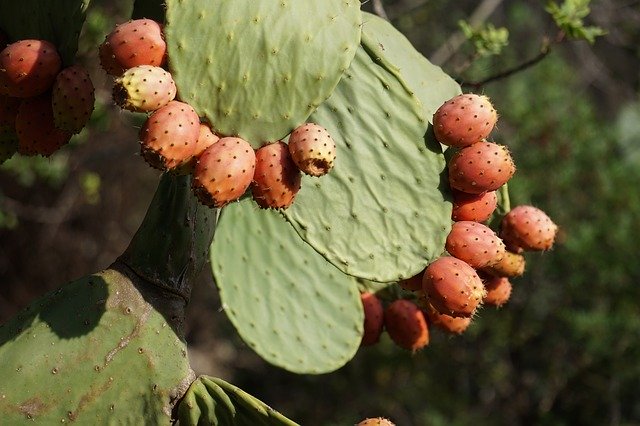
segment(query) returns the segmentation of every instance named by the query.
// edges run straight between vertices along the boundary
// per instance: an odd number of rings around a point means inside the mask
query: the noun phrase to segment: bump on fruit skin
[[[384,310],[381,300],[373,293],[365,292],[361,294],[361,299],[364,311],[364,333],[361,342],[361,346],[370,346],[378,343],[384,327]]]
[[[53,85],[52,96],[52,105],[55,124],[57,128],[76,134],[80,132],[87,124],[94,109],[95,97],[95,90],[89,74],[85,68],[79,64],[75,64],[62,70],[57,76]]]
[[[526,261],[523,255],[507,250],[501,260],[497,263],[488,267],[482,268],[482,272],[486,273],[492,276],[514,278],[523,275],[526,267]]]
[[[256,163],[255,152],[249,143],[241,138],[231,137],[226,137],[213,144],[202,153],[196,163],[193,173],[194,178],[192,182],[194,192],[202,204],[212,207],[218,208],[238,199],[245,193],[252,181]]]
[[[300,170],[304,173],[311,176],[318,177],[327,174],[333,166],[336,156],[336,145],[327,130],[317,124],[311,123],[305,123],[294,130],[291,134],[288,141],[289,150],[293,160]]]
[[[545,212],[535,207],[527,205],[521,205],[515,207],[506,214],[501,221],[500,230],[500,235],[509,249],[516,252],[521,250],[530,251],[542,251],[551,249],[553,245],[558,229],[558,227]]]
[[[23,98],[38,96],[49,90],[62,66],[61,58],[54,44],[46,40],[26,39],[10,44],[0,52],[0,94]]]
[[[162,67],[166,62],[167,54],[162,25],[150,19],[136,19],[119,25],[110,33],[106,36],[105,41],[99,46],[99,56],[102,67],[109,75],[119,76],[127,69],[141,65],[150,65]]]
[[[507,303],[510,297],[512,290],[512,285],[508,278],[504,277],[495,277],[490,276],[484,277],[483,281],[487,292],[483,300],[483,303],[499,307]]]
[[[468,328],[472,321],[472,317],[456,317],[438,312],[427,300],[423,309],[428,319],[430,324],[437,327],[443,331],[452,334],[463,334]]]
[[[172,101],[163,107],[153,112],[144,123],[140,131],[141,153],[146,162],[153,167],[162,170],[175,170],[184,165],[188,164],[191,160],[199,133],[199,117],[193,108],[188,104],[177,101]]]
[[[438,312],[457,317],[472,317],[481,304],[486,291],[480,278],[473,267],[465,262],[452,256],[444,256],[437,259],[428,266],[423,277],[423,289],[432,305]]]
[[[506,146],[484,141],[461,149],[452,156],[448,163],[449,183],[453,189],[472,194],[479,194],[489,191],[495,191],[511,179],[515,172],[515,165],[509,151]]]
[[[384,312],[384,325],[387,332],[396,345],[402,348],[415,352],[427,346],[429,342],[429,331],[427,321],[424,314],[416,304],[406,299],[398,299],[389,304]]]
[[[261,208],[269,208],[280,209],[288,208],[292,203],[301,186],[301,173],[293,161],[289,152],[288,146],[284,142],[281,141],[263,146],[256,151],[256,167],[252,187],[252,192],[253,198]]]
[[[116,78],[113,88],[113,101],[122,108],[134,112],[149,112],[157,110],[174,99],[176,95],[176,86],[171,74],[160,67],[148,65],[141,65],[126,70],[120,77]]]
[[[48,157],[69,141],[72,135],[71,133],[57,128],[55,126],[52,107],[52,102],[50,93],[36,97],[25,99],[21,102],[16,119],[16,131],[19,141],[18,152],[23,155],[30,156],[40,155]]]
[[[445,102],[435,113],[433,119],[433,127],[436,138],[441,144],[457,147],[465,147],[479,142],[487,137],[493,129],[497,121],[498,116],[488,97],[474,94],[461,94]]]
[[[464,261],[474,268],[478,269],[498,263],[504,256],[506,250],[504,244],[492,229],[480,223],[469,221],[458,221],[453,224],[450,232],[447,237],[445,247],[448,253],[457,258]]]
[[[363,420],[356,425],[357,426],[395,426],[395,424],[389,420],[385,418],[381,417],[376,417],[378,418],[368,418]]]
[[[414,276],[404,280],[399,281],[399,286],[408,291],[418,291],[422,290],[422,280],[425,270],[423,270]]]
[[[479,194],[471,194],[452,189],[453,198],[452,221],[466,221],[485,222],[491,217],[497,206],[497,196],[496,191],[490,191]]]

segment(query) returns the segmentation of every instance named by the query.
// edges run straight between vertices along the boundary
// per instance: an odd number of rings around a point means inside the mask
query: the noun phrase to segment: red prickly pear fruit
[[[399,285],[404,289],[410,291],[418,291],[422,290],[422,281],[424,270],[418,274],[414,276],[404,280],[399,281]]]
[[[175,170],[191,161],[199,133],[199,117],[193,108],[188,104],[177,101],[172,101],[155,111],[147,119],[140,130],[141,154],[148,164],[155,168],[162,170]]]
[[[192,183],[195,194],[204,205],[217,208],[221,207],[241,197],[251,184],[254,173],[256,162],[255,152],[249,143],[241,138],[233,137],[227,137],[221,139],[203,152],[197,160],[193,173],[194,178]]]
[[[318,177],[327,174],[333,166],[336,155],[336,145],[328,131],[324,128],[314,123],[305,123],[294,130],[291,134],[288,141],[289,150],[294,162],[303,173],[311,176]]]
[[[201,123],[199,129],[199,134],[194,152],[194,157],[198,157],[208,148],[212,145],[220,140],[220,137],[215,134],[207,124]]]
[[[517,251],[520,249],[527,251],[540,251],[549,250],[553,245],[558,229],[557,225],[553,222],[545,212],[535,207],[527,205],[521,205],[514,208],[502,218],[500,228],[500,234],[508,248]]]
[[[433,117],[433,127],[436,138],[442,144],[460,148],[474,144],[486,138],[492,131],[498,119],[497,113],[487,96],[473,94],[461,94],[445,102],[436,112]]]
[[[452,221],[467,221],[484,222],[490,218],[497,206],[497,196],[496,191],[490,191],[479,194],[470,194],[453,189],[453,198]]]
[[[483,300],[483,303],[499,307],[505,304],[509,300],[512,290],[512,283],[505,277],[488,277],[483,281],[487,292]]]
[[[384,325],[387,332],[394,343],[402,348],[415,352],[427,346],[429,342],[429,331],[427,322],[423,313],[416,304],[408,300],[402,299],[398,299],[389,304],[384,312]]]
[[[176,95],[176,86],[171,74],[160,67],[147,65],[141,65],[126,70],[121,76],[115,79],[113,90],[113,99],[115,103],[124,109],[135,112],[147,112],[154,111],[165,105],[174,99]]]
[[[450,334],[461,334],[467,330],[472,321],[472,317],[456,317],[438,312],[428,301],[425,306],[424,311],[428,319],[429,323]]]
[[[438,312],[457,317],[472,317],[480,305],[485,294],[483,283],[473,267],[461,260],[450,256],[444,256],[434,261],[427,267],[423,279],[423,288],[431,304]]]
[[[89,74],[85,68],[79,64],[75,64],[62,70],[56,77],[53,87],[52,94],[52,104],[55,124],[57,128],[73,133],[78,133],[85,127],[89,120],[94,109],[95,97],[95,90]]]
[[[463,148],[452,156],[448,164],[450,186],[454,189],[471,194],[479,194],[489,191],[495,191],[511,179],[515,172],[515,166],[512,158],[506,146],[485,141]]]
[[[127,69],[142,65],[149,65],[161,67],[165,64],[167,56],[167,49],[163,34],[162,25],[150,19],[137,19],[119,25],[110,33],[106,36],[105,41],[99,46],[99,56],[102,67],[109,75],[119,76]]]
[[[507,250],[501,260],[497,263],[488,267],[482,268],[482,272],[493,276],[513,278],[524,274],[526,263],[524,256]]]
[[[373,293],[365,292],[361,294],[361,299],[364,311],[364,333],[361,342],[361,346],[370,346],[378,343],[383,330],[384,322],[384,310],[381,300]]]
[[[256,167],[253,180],[252,191],[253,197],[257,204],[262,208],[288,208],[292,203],[301,186],[301,173],[293,161],[289,152],[288,146],[284,142],[280,141],[267,145],[263,146],[256,151]]]
[[[476,269],[492,265],[499,262],[504,255],[506,250],[504,244],[492,229],[480,223],[471,221],[460,221],[454,223],[450,232],[447,237],[445,247],[448,253],[457,258],[467,263],[472,267]]]
[[[359,422],[356,426],[394,426],[396,425],[389,420],[385,418],[381,417],[376,417],[378,418],[367,418]]]
[[[52,154],[61,147],[70,141],[72,133],[56,128],[53,115],[51,95],[46,94],[36,97],[25,99],[21,102],[16,119],[16,130],[19,142],[18,151],[20,154],[30,156],[41,155],[46,157]]]
[[[34,97],[44,93],[50,89],[62,65],[60,56],[55,46],[47,40],[26,39],[10,44],[0,52],[0,94],[23,98]]]

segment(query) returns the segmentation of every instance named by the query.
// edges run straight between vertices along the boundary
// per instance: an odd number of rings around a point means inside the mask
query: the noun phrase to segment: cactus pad
[[[18,316],[0,327],[0,416],[5,424],[21,424],[31,420],[41,424],[57,424],[74,421],[81,424],[170,424],[173,400],[181,396],[193,379],[186,355],[186,344],[178,336],[169,319],[155,309],[149,296],[155,293],[135,287],[124,273],[110,269],[73,282],[35,302]]]
[[[356,280],[339,271],[303,241],[278,213],[272,210],[259,210],[250,199],[223,208],[211,248],[212,266],[215,280],[220,292],[223,308],[245,342],[268,362],[293,372],[317,374],[333,371],[346,363],[355,353],[362,337],[363,315]]]
[[[374,47],[359,49],[351,66],[332,95],[309,119],[328,129],[337,144],[337,156],[334,169],[321,179],[304,178],[295,204],[283,213],[301,236],[332,263],[347,274],[379,282],[389,282],[413,276],[441,254],[451,221],[451,205],[444,193],[447,185],[444,179],[445,160],[440,147],[430,131],[425,134],[428,125],[425,108],[434,109],[432,104],[425,106],[427,96],[414,96],[421,88],[407,90],[414,78],[403,79],[401,74],[379,65],[387,48],[371,57]],[[441,72],[428,89],[438,93],[431,98],[444,98],[459,91],[457,84]],[[385,40],[391,37],[386,32],[381,40],[397,49],[403,49],[408,59],[403,63],[420,67],[426,63],[409,60],[417,54],[404,43],[393,44]],[[363,42],[366,32],[374,21],[368,20],[363,29]],[[401,57],[401,50],[394,53],[394,57]],[[374,34],[365,37],[375,40]]]
[[[188,2],[181,0],[167,0],[166,24],[165,31],[170,60],[170,67],[182,100],[192,105],[200,115],[205,117],[217,132],[227,136],[238,136],[248,140],[256,149],[263,142],[281,139],[302,122],[328,97],[351,62],[360,41],[361,23],[360,2],[355,0],[195,0]]]
[[[382,66],[389,72],[395,75],[407,91],[418,98],[422,107],[422,116],[431,124],[434,112],[446,101],[461,92],[459,85],[439,67],[431,63],[411,45],[410,41],[387,21],[373,14],[363,12],[363,20],[362,45],[369,53],[376,63]]]
[[[8,34],[13,42],[22,39],[46,39],[56,45],[65,65],[73,64],[77,48],[78,39],[90,0],[59,0],[55,1],[43,0],[25,0],[21,1],[0,1],[0,28]]]
[[[201,376],[194,381],[178,407],[178,419],[181,426],[213,425],[232,426],[293,426],[297,424],[257,399],[236,387],[220,379],[205,376]]]

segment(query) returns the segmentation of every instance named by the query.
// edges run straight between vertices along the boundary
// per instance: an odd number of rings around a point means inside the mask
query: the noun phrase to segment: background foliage
[[[391,21],[410,38],[417,48],[472,90],[490,95],[501,116],[494,139],[511,147],[519,171],[511,182],[512,204],[531,203],[547,211],[561,227],[560,241],[553,251],[528,257],[528,274],[516,281],[512,300],[500,310],[484,308],[466,335],[451,338],[434,331],[429,348],[413,356],[398,349],[386,338],[379,346],[360,351],[352,362],[335,373],[318,376],[297,376],[268,365],[242,344],[222,310],[208,271],[203,272],[190,308],[189,331],[190,356],[198,372],[216,375],[242,387],[303,425],[351,424],[365,415],[388,415],[400,425],[531,424],[640,424],[640,363],[639,252],[640,218],[640,99],[640,31],[640,9],[637,3],[624,0],[593,0],[586,24],[598,26],[608,31],[591,45],[581,40],[554,44],[559,29],[538,0],[497,1],[391,0],[383,3]],[[0,323],[38,295],[72,279],[105,267],[124,249],[142,219],[159,177],[137,156],[136,129],[140,119],[109,106],[110,89],[103,72],[97,68],[96,47],[110,28],[130,14],[130,1],[95,1],[88,13],[79,60],[91,67],[99,101],[91,126],[68,146],[49,160],[15,158],[0,168]],[[458,21],[463,20],[474,28],[507,29],[508,40],[498,36],[500,55],[479,54],[474,38],[468,43]],[[509,77],[483,85],[472,85],[536,57],[546,46],[551,48],[539,63]]]

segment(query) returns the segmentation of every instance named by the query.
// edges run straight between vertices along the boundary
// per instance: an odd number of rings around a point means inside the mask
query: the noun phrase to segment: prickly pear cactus
[[[195,0],[188,2],[181,0],[167,0],[166,36],[170,58],[170,66],[182,98],[193,106],[200,115],[205,117],[216,131],[227,136],[241,136],[257,148],[264,142],[281,139],[302,122],[330,95],[353,58],[360,39],[361,15],[358,0]]]
[[[225,311],[246,343],[269,362],[294,372],[317,374],[335,370],[352,358],[358,348],[362,334],[363,314],[355,278],[345,275],[302,241],[278,212],[257,210],[249,199],[223,209],[211,249],[212,267]],[[238,238],[238,232],[244,233],[246,237]]]
[[[395,281],[413,276],[440,254],[450,226],[451,207],[441,181],[446,162],[439,145],[426,130],[433,111],[445,100],[460,92],[459,87],[453,80],[415,51],[406,39],[385,21],[368,14],[363,29],[362,45],[345,76],[328,101],[322,104],[310,119],[326,127],[335,138],[338,154],[334,170],[320,182],[306,177],[296,203],[284,213],[300,235],[332,263],[346,273],[374,281]]]
[[[38,301],[16,318],[0,327],[0,373],[3,378],[0,388],[0,414],[6,424],[16,424],[28,419],[47,424],[75,421],[87,424],[144,423],[169,424],[173,404],[193,379],[186,355],[186,345],[181,338],[181,324],[170,319],[182,315],[183,301],[176,301],[174,311],[161,313],[152,301],[155,296],[150,287],[136,286],[127,268],[119,265],[69,284]]]
[[[217,378],[206,376],[200,376],[194,381],[184,397],[178,409],[178,422],[179,426],[216,425],[232,426],[236,425],[273,426],[293,426],[298,425],[262,402],[233,385]]]

